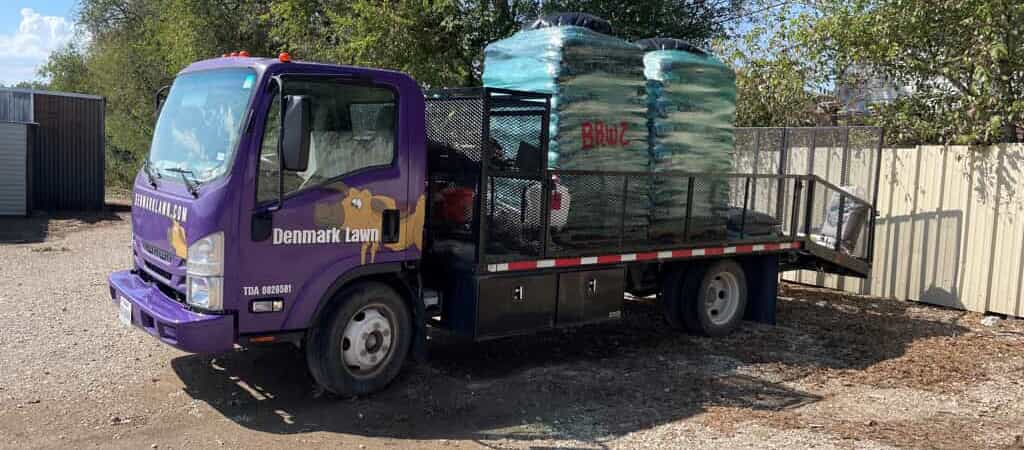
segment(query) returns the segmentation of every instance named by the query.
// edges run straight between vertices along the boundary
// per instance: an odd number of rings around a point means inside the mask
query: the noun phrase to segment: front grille
[[[143,242],[142,244],[144,248],[147,252],[168,263],[173,263],[173,255],[168,251],[155,246],[147,242]]]
[[[156,266],[148,261],[145,261],[145,265],[147,269],[166,280],[172,280],[172,275],[171,273]]]
[[[186,302],[186,298],[185,294],[173,288],[162,281],[154,277],[149,273],[144,270],[139,272],[140,276],[147,282],[154,284],[158,289],[168,297],[180,303],[185,304]],[[158,273],[159,269],[147,263],[146,268]]]

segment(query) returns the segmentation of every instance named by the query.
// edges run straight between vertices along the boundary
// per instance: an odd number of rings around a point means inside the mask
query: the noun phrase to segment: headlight
[[[196,241],[188,248],[187,269],[187,292],[186,301],[191,305],[208,310],[223,310],[223,278],[224,256],[224,232],[217,232]]]
[[[217,232],[196,241],[188,248],[187,259],[187,271],[189,275],[210,276],[223,276],[224,242],[224,236],[223,232]]]
[[[187,280],[188,288],[187,302],[191,305],[207,310],[217,311],[223,309],[223,277],[206,277],[189,275]]]

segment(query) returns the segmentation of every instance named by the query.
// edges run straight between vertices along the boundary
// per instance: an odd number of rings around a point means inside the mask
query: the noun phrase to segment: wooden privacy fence
[[[783,279],[883,297],[917,301],[981,312],[988,312],[1024,317],[1024,143],[987,147],[945,146],[922,146],[911,148],[884,148],[881,152],[877,204],[880,217],[876,219],[872,275],[866,280],[805,271],[786,273]],[[868,186],[871,173],[867,160],[851,159],[848,184]]]

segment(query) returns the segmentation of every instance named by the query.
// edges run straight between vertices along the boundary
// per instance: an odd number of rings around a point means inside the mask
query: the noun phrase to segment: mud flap
[[[414,331],[413,337],[410,348],[410,356],[412,360],[418,363],[423,363],[428,359],[427,342],[427,332],[425,307],[422,300],[413,292],[408,283],[402,283],[403,287],[406,291],[407,298],[412,299],[412,324]],[[420,287],[420,292],[422,292],[422,284],[416,280]]]
[[[745,258],[739,261],[746,275],[748,286],[748,299],[744,319],[751,321],[772,325],[776,325],[776,314],[779,273],[779,255],[775,254]]]

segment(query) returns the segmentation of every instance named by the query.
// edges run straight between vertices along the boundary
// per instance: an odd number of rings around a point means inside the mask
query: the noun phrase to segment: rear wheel
[[[694,332],[709,336],[724,336],[733,331],[741,322],[746,309],[748,289],[744,271],[740,265],[731,260],[722,260],[714,263],[705,270],[692,272],[684,283],[683,290],[690,301],[684,318],[688,329]]]
[[[395,378],[400,371],[410,347],[412,330],[409,311],[404,301],[395,290],[382,283],[368,282],[345,288],[337,297],[337,303],[332,313],[325,315],[325,319],[311,330],[307,347],[307,361],[314,379],[328,391],[345,396],[368,394],[383,389]]]

